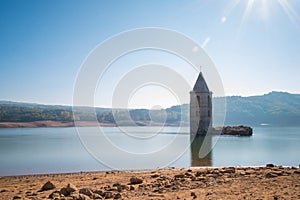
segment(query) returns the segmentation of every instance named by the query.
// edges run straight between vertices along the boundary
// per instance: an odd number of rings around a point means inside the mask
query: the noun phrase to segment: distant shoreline
[[[54,121],[48,120],[47,121],[43,121],[23,122],[0,122],[0,128],[37,128],[46,127],[44,128],[51,127],[75,127],[75,123],[72,121],[62,122],[64,121]],[[115,124],[111,123],[101,123],[90,121],[79,121],[81,122],[76,122],[76,126],[83,127],[103,126],[113,127],[116,126]]]
[[[117,125],[113,123],[101,123],[94,121],[76,121],[76,123],[72,121],[66,121],[68,122],[60,121],[53,121],[47,120],[49,121],[44,121],[22,122],[0,122],[0,128],[51,128],[76,127],[96,127],[100,126],[105,127],[116,127]],[[221,127],[213,128],[212,135],[219,135],[221,131],[222,133],[220,134],[224,135],[239,136],[251,136],[253,132],[251,127],[243,126],[223,126],[225,127]],[[159,123],[155,123],[149,124],[146,122],[141,122],[139,121],[134,124],[127,122],[122,123],[124,124],[117,124],[120,126],[174,126],[181,126],[179,124]],[[181,125],[185,126],[187,126],[187,124],[181,124]]]
[[[151,127],[153,121],[158,122],[157,126],[182,126],[183,121],[187,127],[190,119],[189,112],[190,108],[189,104],[176,105],[159,110],[152,110],[141,108],[125,108],[91,107],[79,106],[51,105],[6,101],[0,101],[0,127],[12,128],[21,127],[71,127],[75,125],[71,123],[74,119],[82,121],[82,123],[90,124],[91,121],[98,121],[104,126],[115,126],[115,119],[118,119],[118,125],[121,126],[135,125],[142,126],[149,126],[151,120]],[[229,125],[266,126],[300,126],[300,94],[292,94],[281,92],[272,92],[261,96],[242,97],[234,96],[226,97],[226,99],[219,97],[215,97],[213,102],[215,107],[213,115],[215,120],[224,120],[224,124]],[[225,99],[226,101],[226,112],[217,106],[223,105]],[[99,126],[96,122],[91,126]],[[48,120],[53,122],[44,124]],[[120,125],[120,120],[125,121]],[[132,120],[137,123],[132,123]],[[166,124],[163,123],[165,120]]]
[[[55,127],[59,128],[60,127],[95,127],[99,126],[108,127],[114,127],[118,126],[114,123],[107,123],[92,121],[76,121],[76,125],[74,121],[57,121],[45,120],[47,121],[42,121],[22,122],[0,122],[0,128],[41,128],[45,127],[46,128]],[[150,125],[145,122],[136,122],[136,124],[135,124],[124,122],[125,123],[121,125],[124,126],[130,126],[134,125],[143,126],[148,126]],[[166,124],[160,123],[154,123],[156,124],[151,124],[151,126],[180,126],[180,124],[176,123],[173,124],[169,123],[164,123]],[[188,124],[184,124],[185,127]]]

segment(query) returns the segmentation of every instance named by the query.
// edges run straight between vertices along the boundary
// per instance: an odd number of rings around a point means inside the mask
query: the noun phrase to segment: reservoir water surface
[[[212,149],[204,158],[199,158],[199,151],[204,138],[199,138],[190,145],[190,141],[189,128],[178,129],[177,127],[165,127],[157,132],[157,127],[127,127],[125,132],[117,127],[104,127],[101,129],[104,135],[99,135],[99,127],[79,127],[80,135],[75,127],[65,128],[22,128],[0,129],[0,176],[33,174],[50,173],[64,173],[86,171],[120,170],[141,169],[149,169],[167,167],[214,166],[212,167],[225,166],[259,166],[268,163],[287,166],[298,166],[300,162],[300,127],[265,127],[253,127],[254,136],[248,137],[224,136],[218,137],[214,136],[210,138],[208,143]]]

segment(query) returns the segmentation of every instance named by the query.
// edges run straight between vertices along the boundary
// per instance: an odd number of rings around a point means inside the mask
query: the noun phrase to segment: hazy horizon
[[[34,102],[22,101],[12,100],[0,99],[0,102],[3,101],[16,103],[35,104],[41,105],[58,106],[74,106],[71,104],[51,104],[40,102]],[[279,93],[286,93],[296,95],[300,95],[300,93],[293,93],[286,91],[270,91],[270,92],[262,94],[258,94],[246,96],[236,95],[227,95],[224,97],[248,97],[261,96],[269,94],[274,92]],[[142,107],[122,107],[118,108],[115,109],[154,109],[152,108]],[[93,107],[100,108],[107,108],[109,109],[113,107],[109,106],[111,107],[106,106],[96,105]],[[171,105],[168,107],[161,107],[162,109],[166,109],[174,106],[178,106],[180,104],[173,104],[175,105]],[[213,96],[213,98],[222,98],[222,96],[216,96],[218,97]],[[184,103],[180,105],[189,104],[189,102],[188,102]],[[81,106],[84,107],[88,107],[90,106],[84,105]],[[153,108],[155,109],[153,110],[159,110],[159,108]]]

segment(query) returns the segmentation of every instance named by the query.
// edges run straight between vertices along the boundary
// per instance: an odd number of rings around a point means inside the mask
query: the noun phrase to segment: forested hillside
[[[236,96],[226,97],[226,104],[227,102],[225,124],[228,125],[237,125],[241,124],[254,126],[263,124],[276,125],[300,125],[300,94],[291,94],[283,92],[272,92],[266,95],[258,96],[244,97]],[[140,125],[146,124],[151,121],[155,123],[161,123],[165,122],[168,124],[179,125],[181,121],[185,124],[189,124],[189,105],[187,104],[180,106],[173,106],[169,108],[160,110],[134,109],[127,110],[125,109],[96,108],[80,107],[75,108],[77,120],[86,121],[94,120],[96,115],[98,121],[102,123],[114,123],[118,120],[118,124],[126,125],[130,125],[134,122]],[[0,101],[0,122],[27,122],[48,120],[57,121],[73,121],[73,111],[71,106],[61,106],[45,105],[26,103],[21,103],[6,101]],[[222,98],[214,98],[214,105],[223,100]]]
[[[260,96],[242,97],[234,96],[226,98],[227,103],[227,107],[226,124],[234,124],[255,125],[266,124],[273,125],[293,125],[300,126],[300,94],[291,94],[284,92],[273,92]]]

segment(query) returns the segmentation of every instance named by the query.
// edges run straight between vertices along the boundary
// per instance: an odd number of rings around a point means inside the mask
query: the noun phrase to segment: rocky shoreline
[[[204,168],[161,169],[145,171],[123,171],[95,172],[68,174],[36,175],[28,176],[4,177],[0,178],[0,199],[55,199],[59,200],[68,199],[132,199],[232,199],[300,199],[300,169],[295,167],[289,167],[275,166],[270,164],[265,167],[242,167]]]

